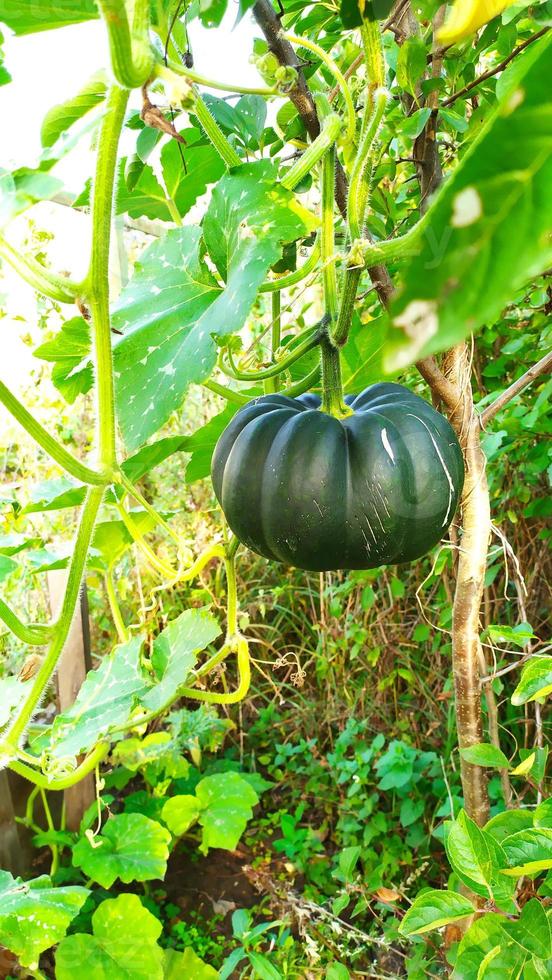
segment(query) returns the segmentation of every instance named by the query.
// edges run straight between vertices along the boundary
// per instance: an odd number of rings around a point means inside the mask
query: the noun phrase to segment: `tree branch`
[[[447,107],[453,104],[457,100],[465,95],[478,86],[484,81],[505,69],[509,63],[531,44],[546,34],[550,28],[545,27],[527,39],[515,48],[506,58],[493,68],[486,71],[474,79],[468,84],[441,102],[442,107]]]
[[[490,405],[480,414],[480,423],[483,428],[492,420],[505,405],[515,397],[524,389],[537,378],[552,371],[552,352],[549,352],[530,368],[519,378],[514,382]]]

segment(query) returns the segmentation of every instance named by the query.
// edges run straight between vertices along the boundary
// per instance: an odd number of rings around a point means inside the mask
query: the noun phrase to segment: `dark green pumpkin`
[[[262,556],[309,570],[355,569],[412,561],[427,552],[441,539],[452,521],[462,488],[464,472],[462,454],[454,432],[447,420],[425,401],[400,385],[381,382],[346,400],[355,414],[340,420],[320,410],[318,397],[311,394],[294,399],[276,393],[254,399],[237,413],[219,439],[212,460],[212,478],[215,492],[229,525],[240,541]]]

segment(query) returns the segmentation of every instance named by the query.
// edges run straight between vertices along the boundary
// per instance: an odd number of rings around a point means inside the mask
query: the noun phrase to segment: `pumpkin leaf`
[[[93,935],[79,934],[68,936],[60,944],[56,953],[56,980],[73,980],[86,963],[86,980],[127,980],[131,977],[135,980],[161,980],[165,975],[163,968],[165,952],[156,942],[163,928],[159,919],[144,907],[136,894],[122,894],[114,899],[108,899],[101,903],[92,916]]]
[[[104,101],[107,89],[107,79],[105,71],[99,71],[92,76],[78,94],[58,105],[51,108],[44,118],[41,130],[41,141],[43,147],[50,147],[54,145],[60,136],[91,110]]]
[[[62,27],[96,18],[100,15],[94,0],[41,0],[40,5],[34,0],[3,0],[0,9],[0,21],[6,24],[19,36]]]
[[[204,610],[188,609],[168,625],[154,640],[151,662],[154,670],[156,683],[141,698],[143,706],[149,711],[158,711],[178,698],[178,690],[187,683],[191,671],[196,661],[198,652],[204,649],[220,635],[220,628],[214,618]]]
[[[249,783],[237,772],[227,772],[207,776],[199,782],[196,788],[196,796],[201,808],[199,821],[203,828],[203,835],[200,850],[206,854],[211,846],[234,850],[252,814],[252,808],[258,801],[258,795]]]
[[[205,242],[215,263],[226,283],[224,287],[216,280],[203,260],[200,229],[188,227],[174,229],[146,250],[129,285],[123,290],[115,309],[113,323],[124,334],[114,351],[117,377],[116,393],[119,423],[127,446],[134,450],[156,432],[179,406],[190,383],[200,383],[208,378],[216,362],[215,336],[238,332],[243,326],[269,268],[281,255],[282,245],[310,231],[315,223],[309,213],[297,205],[291,194],[275,186],[276,166],[265,160],[238,168],[223,177],[215,189],[204,222]]]
[[[34,970],[38,969],[38,961],[41,953],[62,939],[69,925],[81,908],[89,894],[89,890],[79,886],[53,887],[49,876],[41,876],[26,882],[19,878],[14,878],[8,871],[0,870],[0,943],[17,955],[22,966]]]
[[[400,290],[391,305],[384,366],[389,371],[406,367],[419,358],[452,346],[487,322],[492,324],[518,288],[552,262],[552,243],[549,232],[552,216],[552,201],[547,191],[552,179],[552,141],[549,122],[552,100],[549,81],[551,37],[547,35],[525,52],[515,66],[516,71],[500,102],[428,209],[426,229],[420,250],[405,267]]]
[[[109,817],[101,832],[93,840],[86,836],[82,837],[73,848],[73,864],[104,888],[109,889],[118,878],[125,883],[164,878],[169,852],[170,834],[162,825],[139,813],[125,813]]]

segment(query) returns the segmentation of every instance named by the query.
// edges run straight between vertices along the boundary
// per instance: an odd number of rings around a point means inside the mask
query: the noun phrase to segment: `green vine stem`
[[[356,114],[354,105],[349,87],[345,78],[341,71],[337,65],[324,49],[309,39],[304,37],[291,34],[282,34],[283,39],[313,52],[324,63],[335,79],[343,97],[346,111],[346,133],[345,138],[348,143],[354,141],[356,130]]]
[[[242,160],[225,136],[205,103],[199,94],[195,92],[195,97],[193,106],[193,110],[202,128],[223,161],[227,167],[231,168],[242,165]]]
[[[336,261],[334,227],[334,197],[335,175],[335,149],[331,148],[324,157],[322,169],[321,218],[321,253],[324,306],[325,315],[331,325],[336,319],[338,302],[337,295]]]
[[[51,791],[61,791],[69,788],[77,783],[94,770],[103,760],[108,755],[109,745],[105,743],[99,743],[82,762],[69,775],[53,779],[35,770],[26,764],[16,760],[12,760],[9,765],[10,769],[33,783],[39,788]],[[0,755],[3,747],[0,744]]]
[[[369,84],[375,88],[385,86],[386,82],[386,72],[385,59],[380,28],[377,20],[371,21],[364,20],[360,30],[363,46]]]
[[[107,28],[113,72],[117,81],[123,88],[130,89],[140,87],[145,84],[152,72],[154,57],[148,34],[150,16],[150,0],[134,0],[134,9],[132,33],[129,24],[125,3],[120,0],[98,0],[98,4]]]
[[[41,646],[46,644],[52,636],[52,629],[50,626],[37,624],[26,625],[20,619],[0,597],[0,618],[6,625],[12,633],[25,643],[29,645]]]
[[[113,575],[113,567],[110,566],[104,577],[104,582],[107,596],[113,620],[120,642],[124,643],[128,641],[130,637],[129,632],[124,622],[121,611],[116,591]]]
[[[307,148],[300,158],[290,169],[281,181],[281,186],[290,191],[294,189],[313,169],[337,140],[342,128],[341,118],[335,113],[331,113],[324,121],[321,132]]]
[[[280,347],[281,343],[281,291],[277,290],[271,294],[271,313],[272,317],[271,324],[271,350],[272,360],[275,365],[277,364],[276,354]],[[274,377],[266,378],[264,382],[264,390],[265,394],[275,393],[280,389],[279,372]]]
[[[109,309],[109,285],[108,274],[114,182],[119,138],[124,121],[129,92],[114,85],[108,95],[106,110],[99,140],[92,208],[92,244],[90,265],[86,280],[91,312],[95,355],[99,461],[102,468],[112,473],[116,465],[114,391],[113,378],[111,335]]]
[[[366,208],[370,182],[370,175],[374,144],[383,119],[389,96],[388,90],[384,88],[378,88],[374,94],[374,105],[368,122],[364,129],[359,148],[351,171],[348,195],[348,203],[347,216],[351,241],[361,238],[363,233],[363,224]]]
[[[144,536],[134,521],[132,515],[125,508],[122,502],[117,501],[115,505],[125,527],[152,568],[167,580],[172,582],[178,580],[179,576],[179,572],[161,559],[160,560],[147,542]]]
[[[219,367],[228,375],[240,381],[251,381],[262,380],[276,377],[288,368],[318,344],[320,340],[320,332],[315,330],[287,355],[269,367],[250,372],[240,370],[235,363],[231,349],[227,350],[228,363],[221,357],[219,361]]]
[[[267,281],[260,288],[260,293],[278,291],[295,286],[306,278],[316,269],[320,258],[320,247],[319,238],[317,238],[310,254],[302,266],[292,272]]]
[[[91,542],[98,511],[104,495],[104,487],[89,489],[82,511],[81,517],[69,570],[65,595],[49,649],[33,681],[31,689],[14,722],[8,730],[3,743],[16,753],[20,741],[32,716],[42,697],[63,649],[73,620],[88,552]]]
[[[370,191],[370,180],[373,162],[373,150],[377,135],[383,119],[389,96],[387,89],[379,88],[374,95],[372,112],[367,104],[368,123],[364,126],[360,144],[351,172],[348,196],[347,219],[350,239],[354,242],[362,238]],[[338,318],[331,335],[333,344],[340,347],[346,343],[352,320],[357,292],[364,265],[363,260],[347,266],[344,277]]]
[[[248,403],[249,399],[248,397],[225,386],[210,379],[202,382],[202,386],[223,398],[229,402],[242,406]]]
[[[117,479],[128,493],[134,498],[155,521],[170,537],[180,550],[182,543],[179,536],[162,516],[147,500],[134,484],[128,478],[122,468],[118,474]]]
[[[337,288],[335,263],[334,211],[335,157],[335,149],[331,148],[323,160],[321,199],[322,197],[321,237],[322,276],[325,314],[324,323],[325,331],[320,343],[322,383],[322,410],[339,418],[352,414],[343,398],[339,349],[331,341],[331,330],[337,315]]]
[[[0,237],[0,257],[7,261],[12,268],[18,273],[21,278],[37,291],[57,302],[72,304],[79,297],[82,291],[82,285],[46,269],[31,256],[21,254],[4,239]]]
[[[92,485],[105,486],[108,477],[95,471],[76,459],[52,436],[43,427],[19,401],[15,395],[0,380],[0,401],[27,432],[47,453],[54,460],[67,472],[81,482]]]
[[[308,391],[317,386],[320,380],[321,370],[320,363],[303,378],[281,390],[281,394],[290,397],[295,397]]]
[[[113,195],[118,143],[129,93],[114,85],[109,94],[99,139],[97,163],[92,206],[92,246],[89,270],[86,278],[84,292],[88,296],[92,313],[98,413],[98,439],[100,468],[110,475],[116,467],[115,440],[115,424],[109,300],[108,267]],[[72,623],[96,520],[108,478],[107,474],[102,481],[103,485],[90,487],[83,507],[69,569],[66,589],[61,609],[47,653],[33,681],[31,689],[21,709],[6,734],[4,745],[9,753],[16,753],[27,726],[46,689],[65,644]],[[73,775],[70,785],[79,780]]]

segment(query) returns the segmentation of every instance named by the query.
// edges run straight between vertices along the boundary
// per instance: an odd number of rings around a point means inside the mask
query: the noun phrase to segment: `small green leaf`
[[[467,748],[460,749],[460,753],[463,759],[471,764],[483,767],[498,768],[508,768],[509,762],[507,758],[500,749],[491,744],[483,743],[479,743]]]
[[[135,881],[145,881],[164,877],[169,853],[170,834],[162,825],[140,814],[132,813],[125,813],[110,817],[99,835],[91,842],[88,837],[81,838],[73,849],[73,864],[104,888],[110,889],[117,878],[126,884]]]
[[[88,889],[81,887],[52,887],[49,876],[44,876],[25,882],[19,878],[14,878],[8,871],[0,870],[0,944],[15,953],[24,967],[36,970],[40,954],[63,938],[69,925],[84,903],[89,893]]]
[[[428,890],[417,896],[412,905],[403,918],[399,927],[399,932],[406,936],[418,935],[474,914],[474,906],[467,898],[452,891]]]
[[[54,145],[59,137],[69,129],[76,122],[98,105],[104,101],[107,89],[107,79],[104,71],[99,71],[92,76],[77,95],[50,109],[43,121],[41,131],[41,141],[43,147],[50,147]]]
[[[91,351],[90,326],[83,317],[74,317],[64,323],[60,331],[54,338],[35,349],[33,356],[45,361],[53,363],[52,382],[68,403],[72,404],[79,394],[86,394],[92,387],[94,382]]]
[[[488,893],[493,871],[493,854],[489,845],[488,837],[466,813],[462,810],[452,825],[446,839],[446,847],[449,859],[454,869],[464,880],[468,880],[479,894],[482,885],[484,894]]]
[[[488,821],[484,828],[499,844],[507,837],[511,836],[519,831],[533,826],[533,817],[531,811],[522,809],[516,810],[511,809],[503,812],[496,815]]]
[[[518,877],[535,873],[552,868],[552,829],[540,828],[534,828],[521,831],[504,839],[502,846],[505,854],[507,865],[501,869],[504,875]]]
[[[145,708],[150,711],[159,711],[178,697],[178,690],[188,682],[190,673],[197,659],[197,654],[215,640],[220,634],[220,628],[216,620],[206,610],[188,609],[173,621],[154,640],[151,662],[155,673],[156,683],[141,699]]]
[[[526,958],[526,952],[512,941],[509,943],[505,941],[505,935],[502,929],[504,917],[494,913],[490,913],[476,919],[462,938],[459,944],[453,974],[453,980],[476,980],[482,976],[488,980],[502,980],[502,978],[519,978],[521,969]],[[485,970],[487,965],[492,965],[494,973],[479,973],[481,969]],[[495,953],[495,948],[499,946],[499,953]],[[486,965],[482,966],[487,959]]]
[[[517,706],[536,699],[545,697],[552,692],[552,656],[538,656],[530,659],[523,667],[520,680],[511,698],[513,704]]]
[[[86,973],[86,980],[164,980],[163,967],[165,952],[158,944],[157,940],[162,930],[161,921],[143,906],[138,896],[130,894],[122,894],[114,899],[109,899],[101,903],[92,916],[93,935],[77,934],[66,937],[56,951],[56,980],[72,980],[81,973]]]
[[[404,91],[409,92],[416,100],[417,96],[416,89],[417,84],[425,72],[427,63],[427,52],[425,43],[419,35],[413,35],[404,42],[399,49],[396,72],[397,82]]]

